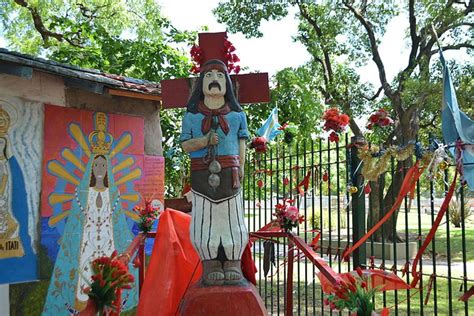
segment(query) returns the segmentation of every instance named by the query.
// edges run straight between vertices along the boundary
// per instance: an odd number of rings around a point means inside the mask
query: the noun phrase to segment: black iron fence
[[[388,185],[380,191],[364,192],[360,182],[357,194],[348,193],[348,186],[355,184],[351,172],[358,163],[347,135],[338,144],[319,139],[296,144],[273,146],[264,154],[248,153],[244,186],[244,200],[249,230],[256,231],[272,220],[275,206],[285,198],[292,198],[306,219],[295,232],[309,244],[319,232],[317,251],[337,273],[354,270],[354,263],[394,272],[407,282],[411,283],[411,263],[433,223],[454,173],[454,166],[449,166],[430,182],[424,174],[417,183],[415,199],[411,203],[407,197],[399,210],[397,221],[392,221],[390,226],[384,225],[379,233],[369,239],[349,261],[343,260],[342,253],[352,242],[353,236],[356,241],[374,221],[375,209],[384,205],[375,205],[376,194],[386,194]],[[418,267],[422,274],[418,289],[384,292],[375,296],[374,301],[378,310],[385,306],[390,308],[392,315],[468,315],[474,313],[473,303],[459,301],[458,298],[474,284],[474,251],[468,251],[474,240],[474,224],[469,221],[473,205],[473,194],[459,184],[444,221],[438,230],[435,238],[423,255]],[[286,263],[288,249],[285,238],[274,238],[273,248],[258,239],[253,245],[253,254],[258,270],[258,288],[270,314],[281,315],[286,311],[287,267]],[[321,290],[316,268],[302,255],[294,265],[293,290],[293,315],[321,315],[332,313],[323,303],[324,295]],[[265,277],[264,250],[267,246],[274,249],[275,264],[271,264]],[[389,169],[379,180],[390,182],[399,166],[392,158]],[[387,229],[392,230],[391,234],[386,234]]]

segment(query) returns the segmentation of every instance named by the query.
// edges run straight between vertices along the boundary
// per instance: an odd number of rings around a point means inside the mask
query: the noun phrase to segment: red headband
[[[201,72],[204,73],[214,69],[226,73],[228,72],[227,68],[225,65],[218,63],[212,63],[204,65],[201,69]]]

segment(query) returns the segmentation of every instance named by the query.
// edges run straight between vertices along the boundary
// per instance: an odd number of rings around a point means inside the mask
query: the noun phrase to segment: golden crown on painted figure
[[[5,136],[8,132],[11,122],[10,116],[7,111],[6,111],[0,107],[0,136]]]
[[[99,155],[104,155],[109,153],[114,139],[112,135],[107,130],[107,118],[105,113],[99,112],[95,114],[95,126],[96,130],[89,134],[89,141],[91,145],[92,153]]]

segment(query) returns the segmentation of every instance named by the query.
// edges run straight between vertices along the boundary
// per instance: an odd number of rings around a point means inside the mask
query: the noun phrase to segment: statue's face
[[[103,179],[106,174],[107,170],[107,161],[102,157],[98,157],[93,161],[92,171],[96,178],[101,179]]]
[[[224,73],[216,69],[212,69],[204,74],[203,85],[203,92],[205,96],[224,96],[226,92],[226,79]]]

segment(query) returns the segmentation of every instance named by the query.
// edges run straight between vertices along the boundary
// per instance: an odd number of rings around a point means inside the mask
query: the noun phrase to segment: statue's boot
[[[235,260],[231,261],[225,261],[224,264],[225,284],[235,284],[239,283],[243,280],[243,276],[241,268],[241,261],[239,260]]]
[[[203,262],[202,260],[203,270],[202,281],[203,281],[205,285],[213,286],[218,285],[223,285],[224,283],[225,275],[222,266],[221,262],[218,260],[204,260]]]

